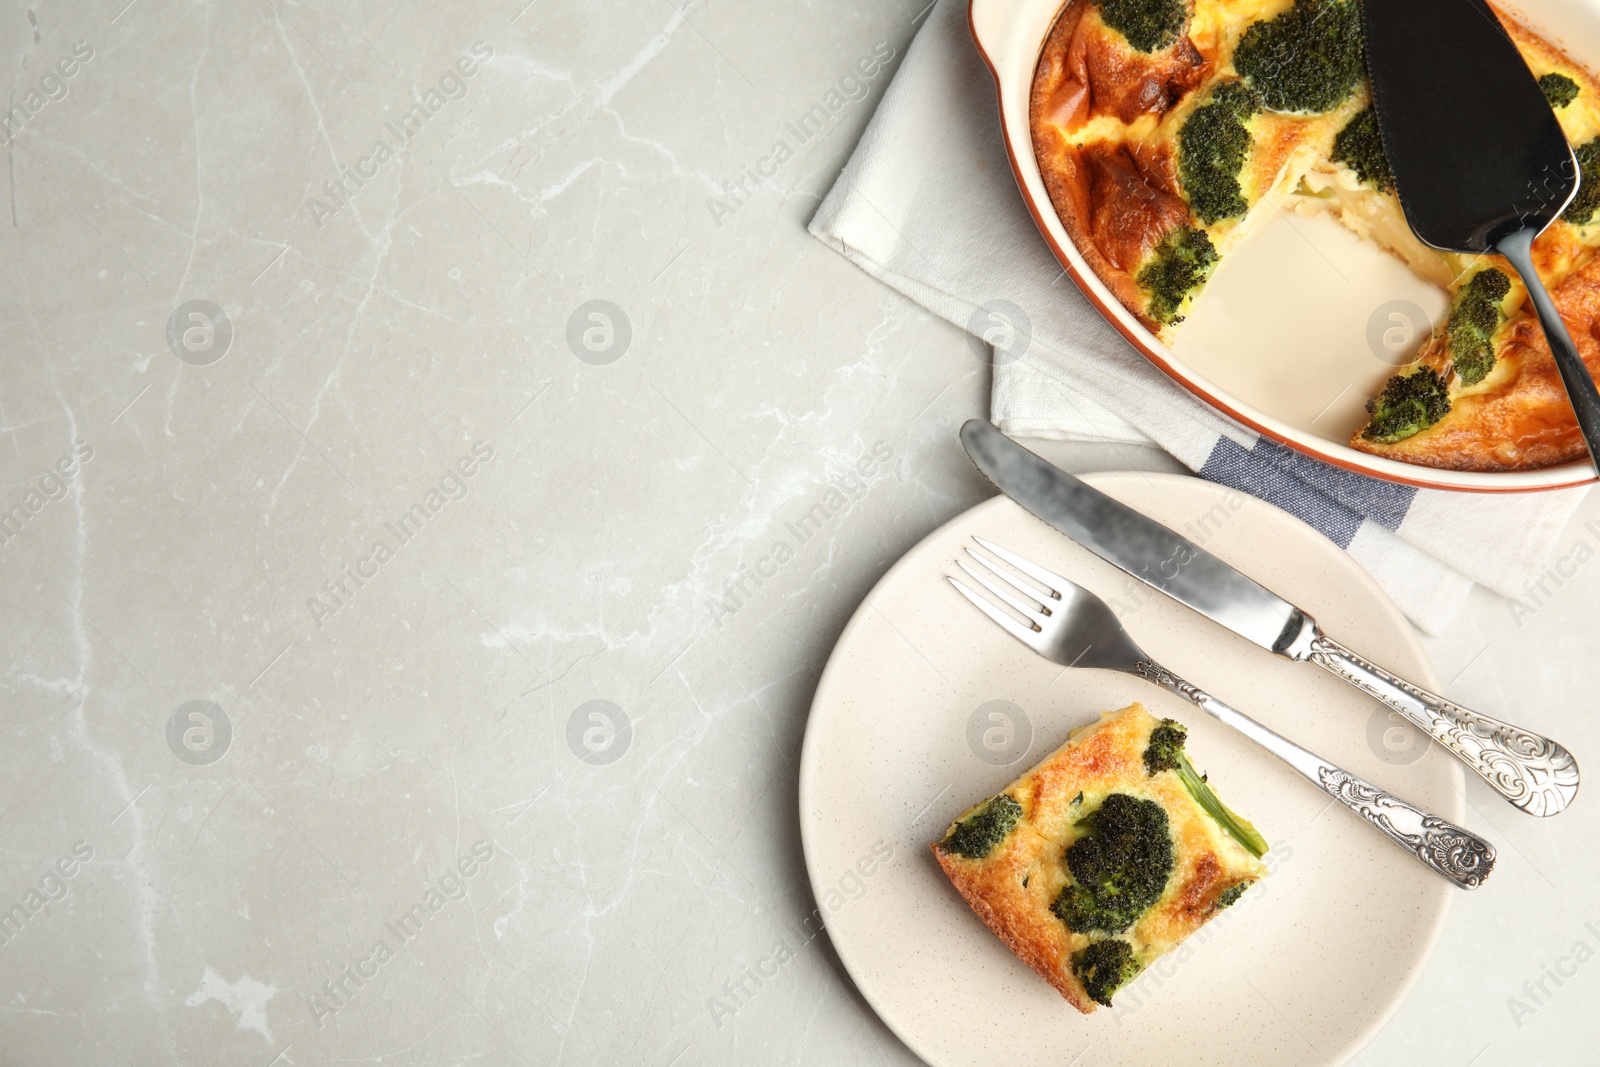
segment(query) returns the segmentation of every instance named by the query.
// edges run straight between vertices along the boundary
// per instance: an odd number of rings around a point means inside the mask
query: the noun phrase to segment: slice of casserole
[[[1268,872],[1260,857],[1268,848],[1253,826],[1225,807],[1184,755],[1185,728],[1173,720],[1156,720],[1137,702],[1071,734],[1063,746],[1000,793],[967,810],[932,847],[940,866],[977,915],[1022,959],[1083,1013],[1091,1012],[1158,957],[1172,950]]]

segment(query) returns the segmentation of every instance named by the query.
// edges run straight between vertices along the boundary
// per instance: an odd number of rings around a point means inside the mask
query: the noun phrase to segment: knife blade
[[[1305,627],[1306,616],[1299,609],[1181,535],[1091,487],[1012,441],[987,422],[971,419],[961,429],[961,440],[978,469],[1022,506],[1103,559],[1251,641],[1278,654],[1285,654]]]
[[[1008,438],[988,422],[972,419],[962,426],[959,437],[976,467],[1014,501],[1095,555],[1261,647],[1291,660],[1313,662],[1398,712],[1463,761],[1511,803],[1530,814],[1549,816],[1569,807],[1579,788],[1579,770],[1571,752],[1548,738],[1465,708],[1396,676],[1325,635],[1311,616],[1189,539],[1081,481]]]

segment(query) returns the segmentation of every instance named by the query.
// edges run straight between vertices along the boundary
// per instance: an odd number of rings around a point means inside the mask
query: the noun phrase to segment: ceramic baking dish
[[[1114,299],[1077,250],[1051,205],[1032,147],[1029,125],[1029,93],[1039,52],[1062,4],[1057,0],[972,0],[968,12],[973,39],[995,79],[1004,144],[1021,194],[1041,232],[1063,266],[1098,311],[1155,365],[1216,410],[1295,450],[1341,468],[1420,487],[1491,492],[1531,491],[1574,486],[1597,480],[1587,462],[1513,473],[1439,470],[1372,456],[1348,447],[1348,436],[1364,422],[1363,403],[1396,368],[1369,340],[1400,302],[1435,318],[1444,310],[1444,295],[1414,277],[1392,257],[1324,218],[1286,217],[1229,254],[1169,348]],[[1578,57],[1600,55],[1600,0],[1535,0],[1515,14]]]

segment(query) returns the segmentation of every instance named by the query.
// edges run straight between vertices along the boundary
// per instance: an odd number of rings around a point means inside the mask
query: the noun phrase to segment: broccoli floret
[[[1221,910],[1231,906],[1239,900],[1252,883],[1248,882],[1241,882],[1229,887],[1219,894],[1214,903],[1214,910]]]
[[[1250,822],[1228,809],[1211,788],[1203,775],[1198,773],[1188,759],[1184,748],[1187,737],[1186,729],[1175,720],[1165,719],[1153,730],[1143,754],[1143,759],[1148,775],[1170,770],[1176,772],[1193,799],[1227,832],[1258,858],[1268,850],[1267,843]]]
[[[1233,58],[1236,70],[1260,92],[1266,108],[1277,112],[1311,114],[1329,111],[1348,97],[1365,73],[1362,27],[1358,0],[1300,0],[1292,7],[1272,19],[1255,22],[1243,34]]]
[[[1473,330],[1450,330],[1448,346],[1454,369],[1464,385],[1470,386],[1482,381],[1493,367],[1496,360],[1491,344]]]
[[[1148,311],[1151,317],[1160,323],[1173,324],[1183,320],[1179,312],[1190,295],[1204,283],[1219,258],[1208,235],[1202,230],[1186,225],[1173,230],[1153,252],[1137,276],[1138,283],[1149,295]]]
[[[1238,177],[1253,143],[1246,124],[1261,107],[1259,96],[1245,82],[1234,80],[1216,88],[1207,102],[1195,110],[1184,123],[1178,138],[1178,169],[1183,190],[1196,217],[1207,224],[1242,214],[1248,208]]]
[[[1363,438],[1382,443],[1393,443],[1409,437],[1436,423],[1448,413],[1451,406],[1445,381],[1436,371],[1424,366],[1408,375],[1398,375],[1390,379],[1380,394],[1367,402],[1366,409],[1372,418],[1362,433]]]
[[[983,803],[952,825],[940,846],[943,851],[975,859],[983,859],[1012,832],[1022,813],[1020,805],[1009,794],[1001,793]]]
[[[1066,849],[1064,860],[1074,880],[1063,889],[1052,905],[1052,911],[1074,932],[1120,933],[1128,929],[1159,899],[1172,873],[1175,860],[1167,813],[1157,802],[1113,792],[1084,821],[1089,832]]]
[[[1510,278],[1503,272],[1493,267],[1478,272],[1459,290],[1450,319],[1452,327],[1459,322],[1485,333],[1491,333],[1498,328],[1502,317],[1499,305],[1510,292]]]
[[[1582,226],[1591,222],[1600,203],[1600,137],[1575,148],[1575,155],[1580,173],[1580,183],[1576,194],[1563,213],[1561,217],[1572,224]]]
[[[1186,729],[1175,720],[1165,719],[1153,730],[1143,754],[1143,761],[1149,776],[1165,770],[1176,770],[1179,766],[1187,736]]]
[[[1465,385],[1474,385],[1483,380],[1496,363],[1491,338],[1505,318],[1500,304],[1510,291],[1510,281],[1505,273],[1495,268],[1488,268],[1478,273],[1458,292],[1447,325],[1448,345],[1456,373]]]
[[[1565,108],[1579,95],[1580,89],[1577,83],[1569,77],[1553,71],[1538,78],[1538,84],[1553,109]]]
[[[1470,283],[1459,292],[1447,326],[1448,346],[1456,373],[1464,385],[1475,385],[1485,378],[1496,362],[1491,338],[1505,318],[1499,303],[1509,290],[1509,281],[1502,272],[1491,268],[1475,276]]]
[[[1394,177],[1382,142],[1374,109],[1369,107],[1351,118],[1335,138],[1332,157],[1335,161],[1345,163],[1354,171],[1360,180],[1380,191],[1388,191],[1394,188]]]
[[[1177,40],[1190,16],[1186,0],[1099,0],[1102,22],[1123,35],[1133,49],[1148,54],[1166,48]]]
[[[1089,997],[1096,1002],[1109,1007],[1116,992],[1139,973],[1142,967],[1128,942],[1118,939],[1108,939],[1093,942],[1083,949],[1073,954],[1071,960],[1073,970]]]

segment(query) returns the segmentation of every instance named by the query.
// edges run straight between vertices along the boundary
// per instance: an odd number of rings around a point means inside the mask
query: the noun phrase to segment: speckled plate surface
[[[1437,939],[1453,889],[1273,758],[1152,685],[1113,673],[1063,669],[1036,656],[980,615],[945,582],[963,545],[979,534],[1070,577],[1110,601],[1135,639],[1157,660],[1300,743],[1455,822],[1464,818],[1460,767],[1444,753],[1350,688],[1310,666],[1280,660],[1124,576],[1001,497],[962,514],[926,538],[887,573],[849,621],[819,683],[806,733],[800,777],[801,826],[810,881],[832,942],[861,992],[903,1041],[931,1064],[1222,1065],[1339,1064],[1349,1059],[1397,1010]],[[1011,954],[975,917],[941,874],[927,847],[967,805],[1000,789],[1062,742],[1069,730],[1134,700],[1190,726],[1190,753],[1227,802],[1256,823],[1273,847],[1266,858],[1274,873],[1232,908],[1118,994],[1116,1008],[1081,1016]],[[1090,475],[1090,483],[1192,537],[1315,615],[1332,635],[1431,689],[1439,687],[1424,652],[1400,612],[1358,565],[1310,527],[1266,504],[1199,479],[1144,473]]]

